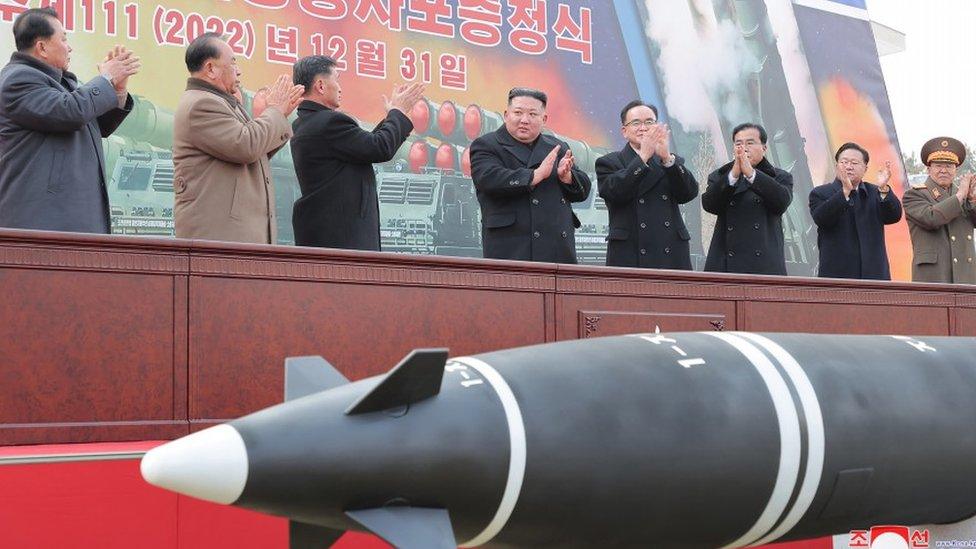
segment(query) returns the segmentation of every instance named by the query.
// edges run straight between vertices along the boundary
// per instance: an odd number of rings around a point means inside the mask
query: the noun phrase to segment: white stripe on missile
[[[795,502],[782,522],[771,532],[757,541],[752,545],[762,545],[771,543],[786,534],[799,522],[809,509],[821,481],[825,456],[825,431],[822,413],[816,393],[812,384],[801,366],[792,355],[775,342],[761,335],[750,333],[736,334],[760,345],[780,363],[793,385],[799,398],[802,412],[805,418],[808,442],[807,449],[807,460],[802,485]]]
[[[152,485],[201,499],[223,504],[231,504],[239,498],[246,485],[249,467],[246,447],[238,431],[229,425],[222,424],[192,434],[149,450],[141,461],[140,468],[143,478]]]
[[[726,342],[736,349],[750,361],[762,378],[770,394],[777,417],[780,437],[780,458],[774,487],[766,506],[753,526],[740,537],[722,548],[742,547],[753,543],[774,527],[778,519],[783,515],[798,479],[801,456],[801,436],[797,409],[785,380],[770,360],[756,347],[742,338],[727,332],[700,332]]]
[[[461,547],[477,547],[488,543],[505,527],[514,509],[519,497],[525,473],[527,456],[525,427],[519,405],[510,387],[501,375],[490,365],[478,359],[470,357],[452,358],[452,362],[464,364],[477,371],[485,378],[495,391],[499,398],[506,416],[510,438],[510,458],[508,475],[504,492],[495,515],[483,531],[470,540],[459,545]]]

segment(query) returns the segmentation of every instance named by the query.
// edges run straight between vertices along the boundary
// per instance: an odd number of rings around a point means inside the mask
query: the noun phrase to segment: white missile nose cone
[[[205,500],[223,504],[231,504],[239,498],[244,489],[248,474],[248,459],[245,444],[239,433],[232,427],[226,424],[212,427],[165,444],[148,451],[141,461],[140,467],[142,475],[147,482],[158,487]]]

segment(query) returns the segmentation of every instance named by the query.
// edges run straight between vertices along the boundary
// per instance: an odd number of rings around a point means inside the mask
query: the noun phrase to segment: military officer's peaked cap
[[[936,137],[926,142],[921,150],[921,160],[927,166],[933,162],[948,162],[956,165],[960,165],[965,161],[966,155],[966,149],[962,142],[956,139],[949,137]]]

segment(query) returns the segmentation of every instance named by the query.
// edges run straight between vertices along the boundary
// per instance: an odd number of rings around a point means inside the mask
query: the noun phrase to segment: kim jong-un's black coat
[[[363,130],[353,118],[315,102],[305,100],[298,106],[298,117],[293,123],[294,135],[290,144],[297,178],[303,195],[294,203],[293,224],[296,245],[380,251],[379,214],[375,175],[373,164],[390,160],[412,131],[413,125],[409,118],[398,109],[391,109],[385,118],[371,132]]]
[[[596,161],[599,194],[607,205],[609,213],[609,226],[607,258],[606,265],[611,266],[641,267],[691,270],[689,243],[690,237],[677,205],[689,202],[698,195],[698,184],[693,175],[685,168],[683,159],[675,155],[674,165],[664,168],[657,156],[652,157],[646,165],[631,145],[627,144],[621,151],[609,153]]]
[[[470,148],[472,177],[481,209],[484,257],[488,258],[565,263],[576,263],[575,228],[579,226],[579,221],[569,203],[585,201],[589,194],[592,183],[583,171],[574,166],[572,183],[567,185],[560,183],[557,173],[558,163],[569,149],[568,145],[552,136],[543,134],[530,146],[514,139],[503,126],[496,131],[480,137],[473,142]],[[557,144],[560,148],[556,163],[549,177],[532,187],[533,172]]]
[[[709,175],[706,191],[702,195],[703,210],[718,215],[706,260],[705,271],[739,273],[786,275],[782,218],[792,200],[792,177],[790,173],[775,167],[765,158],[756,166],[754,181],[750,184],[745,176],[740,176],[733,186],[729,184],[729,176],[733,163],[728,163]]]

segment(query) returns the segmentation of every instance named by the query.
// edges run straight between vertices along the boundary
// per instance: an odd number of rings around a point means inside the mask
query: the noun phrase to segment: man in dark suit
[[[869,161],[869,152],[855,143],[844,143],[835,154],[837,176],[833,182],[813,188],[809,197],[810,212],[818,228],[819,268],[818,275],[822,277],[891,280],[885,242],[884,225],[897,223],[902,217],[901,203],[888,184],[891,174],[889,161],[879,173],[877,186],[863,180]]]
[[[514,88],[509,92],[507,108],[504,113],[504,125],[494,132],[480,137],[473,142],[470,148],[472,178],[481,208],[484,257],[489,258],[568,263],[576,263],[575,228],[581,224],[569,204],[582,201],[588,197],[591,186],[588,176],[574,165],[574,157],[568,145],[552,136],[541,134],[547,119],[547,96],[543,92],[526,88]]]
[[[53,8],[37,8],[24,11],[14,20],[13,31],[17,49],[0,73],[0,227],[98,233],[110,233],[109,206],[101,138],[111,135],[132,109],[133,101],[126,91],[128,78],[139,71],[139,58],[117,45],[98,67],[99,75],[82,86],[68,70],[71,50],[62,24]]]
[[[738,273],[786,275],[782,218],[792,200],[792,177],[790,173],[775,167],[765,157],[767,146],[767,132],[759,124],[745,123],[733,129],[734,160],[709,175],[706,191],[702,195],[703,210],[718,215],[706,260],[705,271]]]
[[[690,236],[677,206],[689,202],[698,195],[698,184],[693,175],[683,167],[684,160],[670,152],[668,126],[657,123],[657,108],[637,100],[627,104],[621,112],[622,135],[628,142],[621,151],[607,154],[596,161],[599,194],[607,204],[609,215],[608,251],[606,264],[610,266],[643,267],[691,270],[689,244]]]
[[[293,83],[305,86],[305,98],[298,108],[298,117],[293,123],[294,134],[290,145],[302,196],[294,204],[293,225],[296,245],[380,251],[379,212],[375,174],[372,163],[390,161],[414,128],[407,113],[422,96],[424,87],[421,83],[398,86],[386,102],[387,116],[371,132],[362,129],[352,117],[338,111],[342,93],[333,59],[326,56],[309,56],[298,61],[293,68]]]

